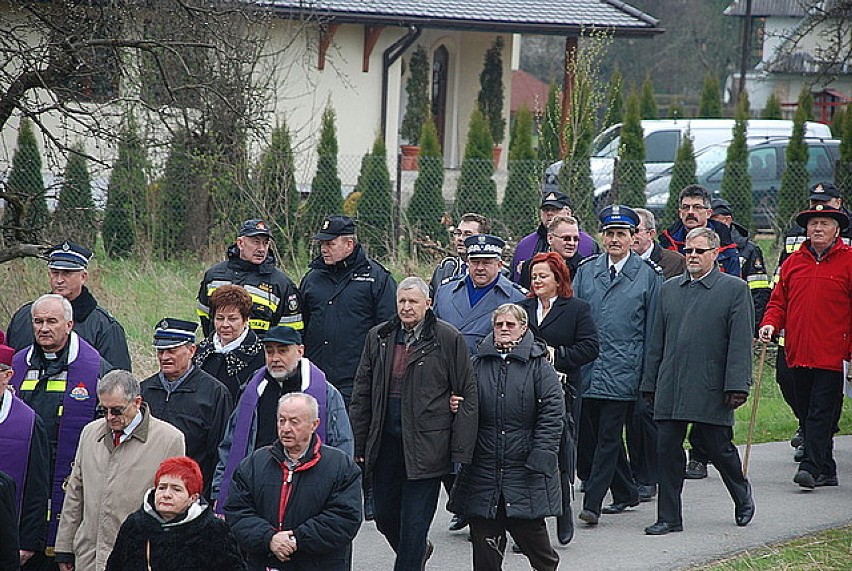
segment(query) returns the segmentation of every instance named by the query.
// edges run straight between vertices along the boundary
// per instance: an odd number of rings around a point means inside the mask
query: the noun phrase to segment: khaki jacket
[[[125,441],[115,447],[105,420],[101,419],[90,422],[82,431],[73,467],[67,483],[65,499],[63,504],[55,549],[58,561],[68,560],[62,555],[73,554],[76,571],[100,571],[104,569],[120,527],[127,516],[137,510],[147,490],[153,486],[154,476],[161,462],[167,458],[184,455],[185,451],[183,434],[173,426],[151,416],[143,403],[143,420]]]

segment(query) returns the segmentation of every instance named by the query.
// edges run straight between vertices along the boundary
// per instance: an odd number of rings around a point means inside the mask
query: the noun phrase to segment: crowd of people
[[[364,519],[372,519],[393,550],[395,571],[423,570],[435,548],[428,538],[443,484],[448,492],[452,532],[469,527],[474,570],[500,569],[507,545],[507,531],[536,570],[557,570],[560,555],[551,543],[545,519],[555,517],[558,543],[570,544],[576,527],[572,506],[577,479],[584,498],[576,519],[592,529],[606,518],[657,498],[657,518],[643,530],[657,536],[683,530],[682,488],[685,478],[701,479],[712,464],[732,497],[736,526],[747,526],[755,514],[754,496],[733,441],[734,411],[749,399],[754,343],[778,341],[778,383],[800,426],[792,441],[799,464],[792,481],[806,490],[839,485],[832,444],[842,410],[843,386],[852,347],[852,248],[849,244],[850,220],[832,183],[812,187],[808,205],[787,233],[774,281],[768,278],[764,256],[726,204],[695,184],[680,191],[677,223],[660,231],[650,210],[614,204],[599,212],[600,244],[581,229],[566,195],[553,191],[542,197],[540,227],[517,244],[510,266],[503,266],[506,245],[481,214],[466,213],[451,234],[455,254],[440,261],[429,280],[413,275],[397,281],[358,244],[355,221],[345,216],[329,215],[313,237],[321,251],[297,286],[276,264],[269,225],[259,218],[243,222],[225,260],[205,271],[197,297],[202,339],[196,344],[198,323],[166,316],[153,327],[159,371],[142,381],[134,374],[123,328],[86,288],[91,250],[68,240],[49,251],[49,292],[17,310],[0,351],[0,569],[46,570],[351,570],[353,541]]]

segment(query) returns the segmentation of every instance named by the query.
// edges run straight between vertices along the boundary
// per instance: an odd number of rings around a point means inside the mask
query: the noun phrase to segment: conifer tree
[[[761,116],[764,119],[782,119],[783,117],[780,99],[773,92],[767,100]]]
[[[658,223],[658,227],[663,228],[674,222],[678,217],[679,202],[678,197],[681,190],[689,185],[697,183],[696,174],[696,163],[692,135],[687,131],[678,149],[672,170],[672,174],[669,185],[669,193],[663,220]]]
[[[698,113],[698,118],[722,118],[722,107],[721,90],[718,78],[715,75],[708,73],[705,77],[701,94]]]
[[[62,183],[59,194],[57,207],[53,219],[54,238],[58,240],[70,239],[90,248],[94,248],[97,230],[95,224],[95,211],[91,188],[91,179],[82,143],[73,147],[68,157]]]
[[[365,159],[359,183],[359,189],[362,193],[357,206],[358,214],[359,234],[363,242],[367,244],[370,255],[379,258],[386,258],[394,251],[393,212],[394,203],[389,173],[387,166],[386,148],[383,140],[380,135],[374,142],[372,151]]]
[[[130,115],[124,127],[118,146],[117,158],[113,165],[108,185],[104,222],[102,232],[106,253],[113,257],[124,257],[130,255],[143,236],[148,224],[148,213],[146,205],[146,191],[147,185],[145,173],[147,157],[138,134],[136,124]]]
[[[295,177],[294,157],[289,129],[283,118],[281,123],[272,131],[269,145],[262,154],[255,177],[256,196],[260,206],[258,213],[265,219],[273,222],[277,232],[282,233],[284,239],[278,241],[278,245],[293,251],[295,247],[296,214],[299,204],[300,196]]]
[[[852,105],[847,105],[846,109],[842,116],[843,122],[842,127],[840,130],[840,155],[838,167],[835,174],[836,183],[841,192],[844,205],[852,204]]]
[[[640,107],[642,119],[658,119],[658,107],[655,98],[653,84],[651,79],[648,75],[644,81],[642,86]]]
[[[419,141],[420,152],[419,157],[419,171],[415,181],[413,194],[407,210],[407,216],[408,224],[413,227],[418,235],[436,240],[445,240],[446,232],[441,222],[445,207],[442,192],[444,177],[443,158],[433,118],[429,115],[423,125]]]
[[[561,121],[561,110],[558,100],[558,88],[556,84],[552,82],[549,84],[548,96],[543,116],[541,122],[538,143],[537,155],[543,166],[547,166],[561,158],[559,136]]]
[[[831,129],[833,138],[838,139],[842,139],[845,122],[846,111],[844,107],[839,107],[835,109],[832,119]]]
[[[728,201],[732,209],[734,220],[748,228],[752,226],[754,202],[752,191],[752,182],[748,169],[747,129],[749,116],[749,102],[747,92],[743,91],[740,95],[736,110],[734,126],[732,132],[732,139],[727,151],[724,173],[721,185],[721,197]]]
[[[612,73],[608,87],[607,100],[607,106],[604,123],[601,129],[605,129],[615,124],[623,122],[623,78],[619,67],[616,67]]]
[[[506,124],[503,116],[504,98],[503,73],[502,51],[504,44],[502,37],[498,36],[490,48],[486,51],[483,68],[480,77],[480,89],[477,100],[478,106],[486,121],[494,145],[502,144]]]
[[[808,89],[804,88],[799,97],[793,120],[793,129],[786,153],[786,168],[782,175],[781,186],[778,193],[776,227],[779,232],[792,224],[794,216],[807,204],[807,195],[809,176],[807,169],[808,153],[808,147],[805,141],[805,124],[810,115],[813,100]]]
[[[496,185],[492,177],[494,170],[492,154],[493,141],[484,116],[478,108],[473,111],[471,116],[463,161],[461,166],[454,207],[454,213],[456,218],[468,212],[477,212],[490,219],[495,219],[498,213],[496,194]]]
[[[310,195],[307,202],[304,220],[301,225],[307,236],[313,235],[320,226],[325,216],[341,213],[343,203],[341,188],[342,184],[337,172],[338,160],[338,144],[335,125],[336,113],[329,104],[323,112],[320,139],[317,151],[318,159],[317,170],[312,182]]]
[[[537,165],[532,147],[532,115],[526,107],[522,106],[518,111],[511,134],[509,152],[509,174],[502,209],[502,219],[506,226],[507,238],[520,238],[530,227],[534,227],[538,219],[538,206],[540,199],[539,181]]]
[[[187,229],[187,221],[190,199],[187,190],[193,188],[197,184],[195,158],[190,140],[192,136],[184,131],[175,132],[172,139],[162,178],[158,185],[155,203],[158,207],[154,224],[154,251],[164,259],[170,259],[181,254],[186,245],[184,240]]]
[[[612,201],[632,207],[644,207],[646,202],[645,194],[646,174],[644,162],[645,152],[643,133],[641,122],[639,96],[633,91],[628,97],[621,137],[621,146],[619,150],[619,158],[615,171],[615,187],[616,195]]]
[[[417,144],[423,125],[429,112],[429,96],[428,92],[429,80],[429,65],[427,52],[423,47],[418,45],[409,59],[409,76],[405,87],[408,99],[404,117],[400,129],[400,136],[412,145]]]
[[[42,174],[42,157],[30,121],[24,118],[20,125],[17,140],[17,144],[12,163],[12,167],[7,180],[7,190],[11,200],[7,200],[3,218],[4,234],[7,244],[18,243],[39,243],[48,223],[49,218]]]

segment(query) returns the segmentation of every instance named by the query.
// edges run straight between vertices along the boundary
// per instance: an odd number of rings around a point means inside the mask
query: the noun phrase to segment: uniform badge
[[[554,192],[551,192],[545,199],[545,201],[553,201],[557,200],[557,198]]]
[[[815,204],[814,210],[820,211],[824,209],[825,207],[825,205],[821,204],[817,204],[816,206]]]
[[[330,221],[329,220],[325,220],[322,227],[323,230],[328,229],[329,225],[330,225]]]
[[[823,187],[822,184],[819,184],[813,189],[813,193],[821,193],[825,192]]]
[[[62,246],[62,250],[66,252],[70,251],[70,245],[67,241],[65,242],[64,242]]]
[[[288,297],[288,307],[290,311],[295,311],[298,307],[298,302],[297,297],[295,294]]]
[[[81,382],[75,387],[71,391],[69,395],[71,398],[77,401],[83,401],[89,399],[90,395],[85,385]]]
[[[161,329],[168,329],[169,325],[168,321],[165,319],[164,319],[159,323],[158,327]]]
[[[265,222],[261,220],[262,221],[258,221],[256,225],[256,229],[261,230],[268,230],[267,226]]]
[[[479,235],[478,238],[478,243],[481,244],[485,244],[486,242],[486,237],[483,235]]]

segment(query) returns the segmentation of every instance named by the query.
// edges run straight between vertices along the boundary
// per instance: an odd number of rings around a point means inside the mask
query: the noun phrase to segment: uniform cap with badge
[[[502,256],[505,243],[502,239],[496,236],[484,234],[480,234],[467,237],[464,241],[468,259],[487,258],[501,258]]]
[[[564,194],[558,191],[552,191],[543,196],[540,208],[542,209],[549,208],[562,209],[566,207],[570,208],[571,206],[569,198]]]
[[[804,229],[807,225],[808,221],[814,218],[830,218],[837,221],[841,231],[845,230],[849,226],[850,222],[849,218],[845,212],[839,209],[822,204],[816,204],[813,208],[800,212],[796,218],[796,223]]]
[[[239,237],[246,237],[263,236],[272,237],[269,225],[266,221],[259,219],[251,219],[245,221],[242,225],[239,232]]]
[[[198,326],[196,322],[167,317],[162,319],[156,326],[154,334],[153,343],[154,348],[161,350],[169,349],[180,346],[184,344],[195,342],[195,332]]]
[[[832,182],[822,182],[814,185],[810,190],[809,200],[816,201],[826,202],[834,198],[841,198],[841,194],[838,188]]]
[[[635,230],[640,221],[638,214],[632,208],[622,205],[610,205],[601,210],[599,214],[600,226],[601,231],[609,229],[630,229]]]
[[[348,236],[355,235],[356,231],[356,226],[354,221],[349,217],[341,215],[332,215],[326,217],[323,222],[321,228],[318,233],[313,236],[313,240],[322,241],[332,240],[340,236]]]
[[[62,243],[55,246],[49,251],[48,258],[48,269],[72,271],[82,271],[87,269],[89,262],[93,256],[93,252],[81,245],[69,240],[67,240]]]

